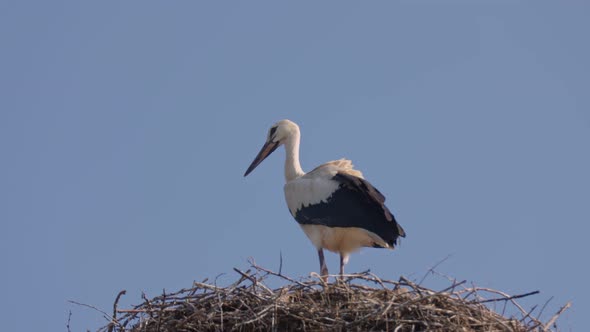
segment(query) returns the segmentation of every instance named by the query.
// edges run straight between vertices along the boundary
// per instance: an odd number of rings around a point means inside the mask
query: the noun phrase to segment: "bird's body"
[[[286,182],[284,188],[286,202],[290,212],[317,250],[319,255],[322,277],[328,274],[323,254],[323,248],[340,254],[340,273],[343,274],[343,266],[347,263],[349,254],[363,247],[394,248],[398,237],[405,237],[405,232],[397,223],[393,215],[385,205],[385,197],[365,179],[360,171],[354,169],[350,160],[342,159],[325,163],[306,173],[302,170],[299,161],[299,149],[300,137],[299,126],[288,120],[283,120],[271,127],[265,144],[246,172],[246,176],[281,144],[285,145],[286,152],[285,171]]]

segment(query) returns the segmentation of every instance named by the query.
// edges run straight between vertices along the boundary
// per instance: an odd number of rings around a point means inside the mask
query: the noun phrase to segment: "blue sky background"
[[[0,279],[3,285],[0,317],[5,331],[64,331],[69,309],[72,313],[71,331],[93,330],[105,324],[100,314],[67,303],[67,299],[92,304],[109,312],[118,290],[127,289],[121,307],[140,302],[141,291],[152,296],[190,286],[192,281],[227,273],[219,282],[233,280],[232,267],[247,268],[249,256],[265,267],[278,268],[279,252],[283,257],[283,271],[296,278],[318,270],[317,253],[289,214],[283,196],[283,150],[277,151],[246,179],[242,175],[264,141],[269,126],[284,117],[298,122],[302,130],[301,163],[307,171],[323,162],[347,156],[383,194],[408,235],[396,252],[368,248],[351,257],[347,272],[369,269],[383,278],[396,279],[401,275],[419,280],[430,267],[448,255],[453,255],[437,270],[460,279],[515,294],[540,289],[541,294],[522,302],[528,308],[554,297],[546,311],[550,315],[570,299],[575,306],[559,321],[564,330],[580,330],[587,326],[590,270],[587,251],[590,215],[590,42],[590,6],[585,2],[526,1],[378,2],[319,1],[315,2],[113,1],[5,1],[0,2]],[[328,254],[330,271],[337,272],[337,255]],[[436,277],[428,285],[439,286]]]

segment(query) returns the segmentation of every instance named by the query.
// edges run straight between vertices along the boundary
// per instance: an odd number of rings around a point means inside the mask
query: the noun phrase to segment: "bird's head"
[[[257,155],[244,174],[245,177],[254,170],[260,163],[280,146],[286,143],[290,139],[299,133],[299,128],[297,124],[289,120],[285,119],[276,123],[269,129],[265,143]]]

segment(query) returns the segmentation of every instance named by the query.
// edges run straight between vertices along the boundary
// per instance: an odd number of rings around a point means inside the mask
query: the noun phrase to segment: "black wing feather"
[[[326,201],[304,207],[296,212],[295,219],[301,224],[309,224],[324,225],[330,227],[357,227],[366,229],[378,235],[390,245],[395,245],[398,237],[405,237],[405,233],[401,226],[397,223],[394,216],[385,205],[385,197],[366,180],[340,171],[331,179],[340,183],[339,187]]]

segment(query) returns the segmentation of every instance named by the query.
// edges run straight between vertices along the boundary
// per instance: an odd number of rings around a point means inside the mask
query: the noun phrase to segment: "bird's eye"
[[[275,137],[274,136],[276,132],[277,128],[278,127],[272,127],[269,132],[269,138]]]

